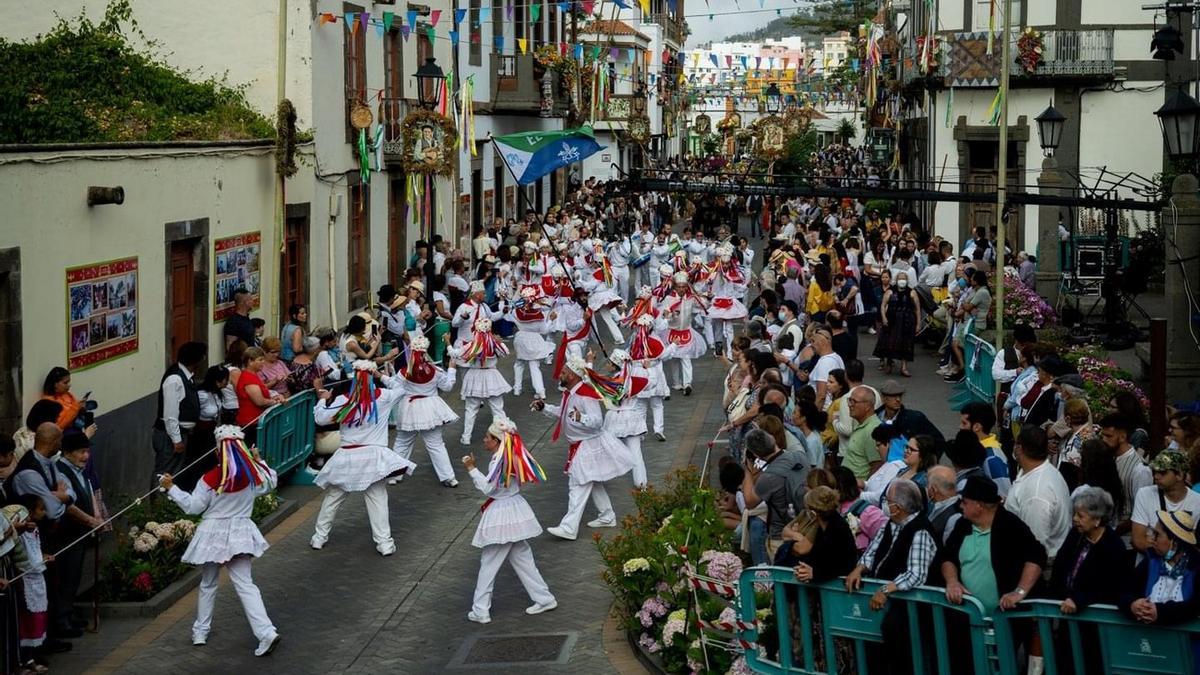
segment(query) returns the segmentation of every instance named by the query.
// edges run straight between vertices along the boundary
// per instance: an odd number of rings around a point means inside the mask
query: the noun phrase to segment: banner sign
[[[261,232],[250,232],[244,234],[214,240],[214,303],[213,320],[217,322],[223,321],[234,313],[234,294],[240,288],[245,288],[252,295],[252,308],[259,308],[261,299],[260,254]]]
[[[68,370],[75,371],[93,366],[139,350],[137,309],[138,289],[138,257],[122,259],[66,269],[66,281],[68,296]]]

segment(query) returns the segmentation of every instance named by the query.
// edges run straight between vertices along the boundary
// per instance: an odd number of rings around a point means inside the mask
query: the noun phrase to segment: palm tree
[[[855,125],[851,120],[843,118],[838,126],[836,134],[841,140],[842,144],[848,144],[856,137],[857,129]]]

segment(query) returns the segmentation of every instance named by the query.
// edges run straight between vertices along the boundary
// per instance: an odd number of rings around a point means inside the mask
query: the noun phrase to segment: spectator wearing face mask
[[[915,290],[910,287],[909,274],[903,271],[895,273],[895,287],[885,290],[880,304],[881,330],[873,355],[881,359],[881,367],[886,373],[891,374],[894,361],[899,361],[899,374],[905,377],[910,377],[906,362],[913,360],[913,347],[921,320],[921,310],[919,300]]]

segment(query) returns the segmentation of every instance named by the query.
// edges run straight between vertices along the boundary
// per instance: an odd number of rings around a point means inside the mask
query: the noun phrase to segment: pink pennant
[[[441,16],[442,10],[431,10],[430,19],[432,27],[436,27]]]

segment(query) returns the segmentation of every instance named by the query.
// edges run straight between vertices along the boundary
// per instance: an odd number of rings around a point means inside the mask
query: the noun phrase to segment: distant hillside
[[[727,42],[755,42],[770,39],[779,39],[799,35],[805,38],[806,42],[813,40],[816,36],[811,30],[805,27],[799,27],[792,25],[791,20],[796,14],[788,16],[780,16],[773,19],[763,27],[756,30],[730,35],[721,40]]]

